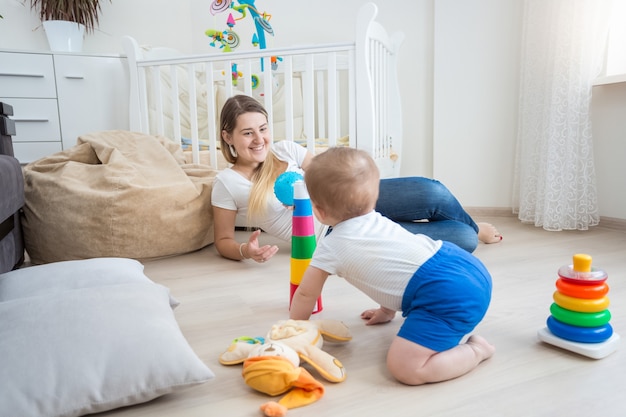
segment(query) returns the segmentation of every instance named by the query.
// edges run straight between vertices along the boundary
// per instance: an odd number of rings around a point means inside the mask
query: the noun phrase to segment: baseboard
[[[511,208],[503,207],[463,207],[472,217],[514,217],[517,216],[513,213]]]
[[[602,216],[601,215],[600,220],[599,227],[603,227],[608,229],[626,232],[626,219],[622,219]]]
[[[516,214],[514,214],[512,208],[508,207],[464,207],[467,212],[473,217],[479,218],[484,217],[516,217]],[[611,217],[601,216],[598,227],[601,227],[618,231],[626,232],[626,219],[615,218]]]

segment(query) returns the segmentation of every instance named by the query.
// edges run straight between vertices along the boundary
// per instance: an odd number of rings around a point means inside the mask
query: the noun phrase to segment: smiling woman
[[[221,114],[220,123],[220,137],[222,154],[227,161],[233,164],[231,168],[221,171],[216,178],[212,195],[212,202],[215,218],[216,247],[222,256],[236,260],[251,258],[258,262],[263,262],[273,256],[278,249],[274,246],[260,246],[258,240],[258,232],[252,235],[247,243],[239,244],[234,238],[235,225],[259,227],[270,234],[288,241],[291,235],[291,211],[286,209],[277,199],[270,199],[275,180],[282,172],[293,171],[302,174],[312,156],[306,149],[290,141],[281,141],[272,145],[272,138],[268,125],[267,112],[257,100],[245,95],[235,95],[226,101]]]
[[[220,133],[221,151],[224,157],[232,166],[219,172],[214,182],[211,199],[215,222],[214,239],[218,252],[224,257],[235,260],[252,259],[261,264],[272,257],[278,250],[275,245],[259,245],[260,230],[289,242],[292,236],[292,210],[281,203],[275,196],[273,192],[277,178],[284,173],[291,171],[303,176],[313,158],[313,154],[293,141],[284,140],[273,143],[265,108],[251,96],[235,95],[227,100],[220,115]],[[419,177],[389,178],[381,180],[376,210],[412,233],[425,234],[434,239],[451,241],[469,252],[474,250],[479,240],[485,243],[500,242],[500,233],[490,224],[476,224],[446,187],[438,181]],[[247,242],[240,243],[235,240],[235,226],[245,226],[261,229],[252,233]],[[325,227],[316,221],[315,234],[318,240],[324,233]]]

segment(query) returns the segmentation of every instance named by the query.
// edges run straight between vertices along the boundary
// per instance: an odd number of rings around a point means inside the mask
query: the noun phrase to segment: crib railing
[[[217,122],[220,109],[216,108],[217,89],[222,87],[227,97],[239,93],[253,95],[256,83],[261,84],[262,92],[257,92],[268,112],[269,125],[273,127],[276,111],[274,99],[277,89],[281,88],[281,116],[284,121],[284,132],[273,132],[275,137],[291,140],[306,140],[307,147],[314,150],[317,138],[324,137],[328,146],[335,146],[339,137],[348,136],[352,147],[356,136],[354,70],[355,53],[353,43],[308,46],[301,48],[282,48],[203,55],[177,56],[154,59],[141,59],[136,62],[137,73],[130,76],[137,76],[136,105],[139,115],[130,118],[140,123],[130,128],[147,133],[171,136],[175,139],[183,137],[181,129],[181,117],[188,117],[193,162],[199,162],[200,139],[207,139],[211,166],[217,166],[219,136]],[[167,114],[166,107],[171,109],[173,132],[166,132],[164,120]],[[294,120],[301,110],[303,135],[295,133]],[[201,80],[207,90],[198,98],[198,74],[205,78]],[[207,121],[206,137],[201,137],[198,123],[203,120]],[[171,91],[163,91],[163,73],[167,74]],[[206,111],[201,115],[198,110],[198,100],[204,100]],[[186,97],[188,109],[181,109],[181,95]],[[300,88],[295,92],[296,80]],[[181,84],[184,88],[186,94],[181,93]],[[150,107],[156,108],[152,115]],[[126,42],[135,42],[130,37]],[[275,81],[280,78],[280,85]]]
[[[123,39],[130,70],[130,129],[151,134],[161,134],[177,140],[190,140],[193,162],[199,162],[201,144],[209,150],[209,164],[218,168],[220,96],[229,97],[239,92],[256,96],[265,104],[275,139],[303,141],[310,150],[314,150],[319,139],[324,139],[324,146],[335,146],[340,138],[350,146],[365,150],[375,159],[382,177],[399,176],[403,137],[400,90],[397,78],[398,52],[405,36],[398,32],[391,35],[376,21],[377,7],[371,2],[360,8],[357,18],[355,42],[188,56],[161,47],[148,52],[141,50],[133,38],[127,37]],[[162,83],[165,77],[170,84]]]

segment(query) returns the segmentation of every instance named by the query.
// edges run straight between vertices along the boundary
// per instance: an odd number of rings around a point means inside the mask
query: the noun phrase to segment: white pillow
[[[21,296],[14,291],[13,300],[0,301],[0,380],[5,382],[0,393],[0,415],[15,416],[80,416],[147,401],[180,388],[205,382],[215,375],[195,354],[180,331],[171,308],[168,289],[151,281],[138,279],[136,267],[132,266],[121,280],[126,282],[48,292],[43,291],[38,295]],[[6,285],[6,275],[28,279],[30,267],[0,275],[0,292]],[[53,273],[43,285],[49,289],[56,287]],[[59,264],[49,264],[38,267],[55,270]],[[113,271],[120,266],[120,262],[113,262]]]
[[[34,266],[11,271],[0,275],[0,301],[4,301],[24,297],[62,292],[71,289],[134,282],[153,283],[144,273],[144,266],[136,260],[125,258],[94,258],[84,260],[66,261]]]

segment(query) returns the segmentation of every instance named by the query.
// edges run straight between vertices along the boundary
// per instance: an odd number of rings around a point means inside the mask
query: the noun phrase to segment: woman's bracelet
[[[250,259],[245,256],[244,256],[242,248],[244,248],[242,247],[248,243],[246,242],[242,243],[241,243],[239,247],[239,252],[243,260],[244,259]]]

